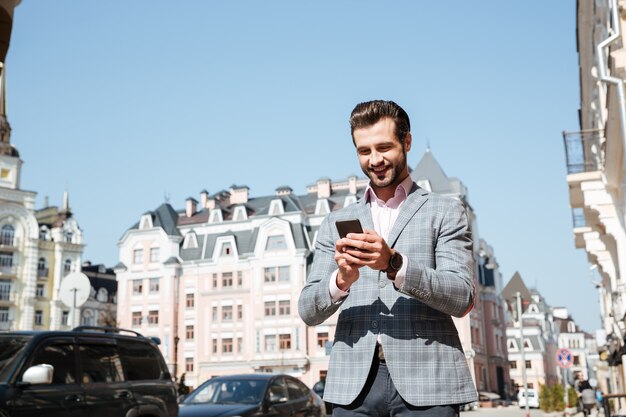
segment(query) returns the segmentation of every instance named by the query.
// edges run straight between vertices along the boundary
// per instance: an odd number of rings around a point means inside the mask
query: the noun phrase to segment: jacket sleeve
[[[434,250],[436,268],[431,268],[416,261],[409,256],[407,270],[403,284],[399,291],[417,299],[435,309],[453,316],[461,317],[467,314],[473,307],[475,291],[474,276],[474,264],[471,233],[469,229],[467,215],[464,208],[460,202],[454,200],[443,215]]]
[[[300,295],[298,305],[298,310],[301,317],[306,324],[311,326],[320,324],[337,311],[343,300],[333,304],[331,297],[329,287],[329,281],[333,272],[338,268],[334,258],[335,250],[335,244],[330,226],[331,222],[327,216],[322,223],[317,235],[316,246],[312,266],[305,285]]]

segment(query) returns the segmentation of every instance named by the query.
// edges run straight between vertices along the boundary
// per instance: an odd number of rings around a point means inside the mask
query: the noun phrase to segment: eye
[[[358,149],[358,151],[357,151],[359,155],[366,155],[370,154],[370,150],[369,149],[361,148],[362,149]]]

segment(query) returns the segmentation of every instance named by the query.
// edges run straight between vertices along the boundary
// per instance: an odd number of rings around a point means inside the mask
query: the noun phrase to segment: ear
[[[406,135],[404,143],[404,148],[405,152],[409,152],[411,148],[412,140],[412,136],[410,132]]]

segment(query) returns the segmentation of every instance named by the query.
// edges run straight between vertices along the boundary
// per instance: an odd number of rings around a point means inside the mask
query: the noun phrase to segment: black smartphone
[[[364,233],[360,221],[357,219],[352,219],[350,220],[336,221],[336,226],[339,234],[341,238],[345,238],[347,234],[352,233]]]

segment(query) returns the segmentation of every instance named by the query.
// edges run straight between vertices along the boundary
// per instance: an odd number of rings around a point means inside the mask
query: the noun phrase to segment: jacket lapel
[[[390,248],[394,246],[400,234],[404,229],[408,223],[416,213],[428,199],[428,192],[418,186],[414,183],[410,193],[400,209],[400,212],[388,237],[387,243]]]

